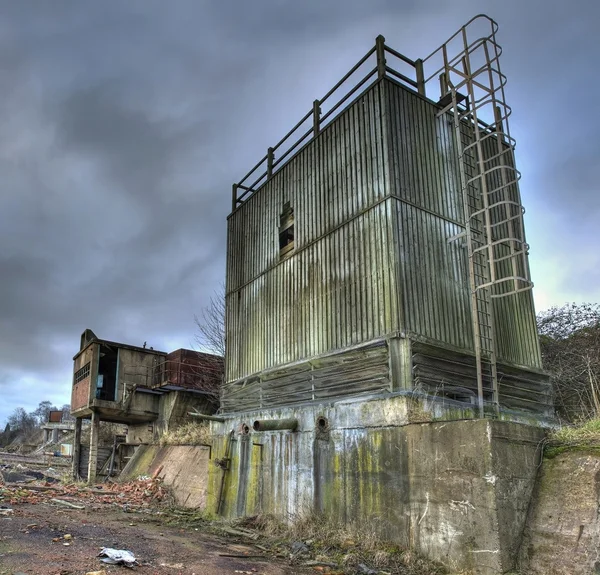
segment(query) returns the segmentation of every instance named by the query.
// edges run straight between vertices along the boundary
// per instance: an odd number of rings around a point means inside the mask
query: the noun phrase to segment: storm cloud
[[[600,121],[594,112],[599,86],[596,71],[600,48],[593,26],[600,15],[600,7],[592,1],[579,3],[579,10],[559,2],[521,2],[361,0],[288,2],[138,1],[0,2],[0,386],[5,401],[0,406],[0,423],[17,405],[30,409],[46,398],[60,405],[70,400],[71,369],[80,334],[87,326],[105,338],[168,350],[191,344],[194,334],[193,315],[200,312],[224,278],[226,224],[232,183],[241,177],[373,44],[377,34],[384,34],[389,45],[415,59],[428,54],[474,14],[485,10],[499,22],[509,101],[513,107],[512,130],[519,143],[517,160],[523,173],[522,183],[538,309],[568,301],[600,300],[598,244]]]

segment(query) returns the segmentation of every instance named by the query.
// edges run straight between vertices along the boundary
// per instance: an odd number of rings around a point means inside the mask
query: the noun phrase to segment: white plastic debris
[[[120,550],[109,548],[103,548],[97,556],[102,558],[101,561],[108,564],[123,565],[128,567],[132,567],[137,564],[135,556],[129,550]]]

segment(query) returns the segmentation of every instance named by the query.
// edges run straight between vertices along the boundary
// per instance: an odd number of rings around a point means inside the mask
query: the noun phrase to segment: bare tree
[[[200,349],[219,356],[224,357],[225,353],[225,287],[222,283],[219,288],[212,295],[208,304],[201,313],[200,317],[194,315],[194,320],[198,330],[195,336],[196,343]]]
[[[600,306],[596,304],[573,304],[552,308],[538,315],[538,326],[544,367],[551,372],[555,395],[555,406],[558,414],[567,420],[572,421],[600,416]]]

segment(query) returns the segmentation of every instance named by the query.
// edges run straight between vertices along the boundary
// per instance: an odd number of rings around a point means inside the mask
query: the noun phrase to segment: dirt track
[[[107,574],[130,573],[125,567],[105,565],[96,557],[101,547],[110,547],[131,550],[141,564],[133,570],[141,574],[171,575],[186,574],[206,575],[234,573],[281,575],[312,572],[296,567],[291,567],[283,560],[272,558],[245,558],[225,557],[221,555],[263,555],[262,551],[253,545],[213,536],[191,528],[184,529],[164,525],[161,516],[139,513],[127,513],[115,507],[108,506],[78,510],[45,502],[36,504],[25,503],[12,505],[13,513],[0,517],[0,575],[23,573],[39,575],[84,575],[88,572],[105,569]]]

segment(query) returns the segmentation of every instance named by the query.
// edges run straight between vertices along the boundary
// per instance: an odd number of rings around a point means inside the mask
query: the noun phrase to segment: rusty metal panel
[[[48,422],[53,423],[59,423],[62,421],[63,415],[63,410],[58,411],[60,410],[55,411],[53,410],[49,412],[48,418]]]

